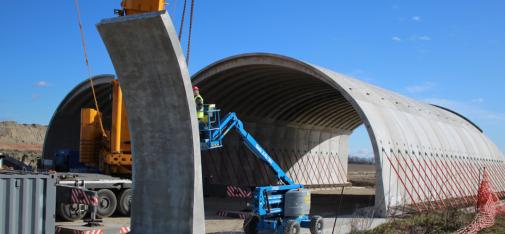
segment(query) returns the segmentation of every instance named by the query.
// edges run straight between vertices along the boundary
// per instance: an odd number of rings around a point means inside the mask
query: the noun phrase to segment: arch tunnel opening
[[[350,103],[337,91],[328,84],[305,73],[277,66],[265,65],[258,65],[235,68],[222,73],[218,73],[200,82],[194,82],[200,87],[207,103],[215,103],[223,113],[234,112],[246,122],[246,127],[267,150],[287,173],[296,181],[310,187],[329,187],[346,184],[347,172],[348,141],[351,132],[363,122]],[[204,165],[215,165],[215,168],[205,168],[204,177],[213,183],[252,186],[276,183],[268,178],[274,178],[272,173],[242,147],[237,137],[227,137],[223,150],[206,152],[202,156]],[[238,168],[239,173],[233,173],[234,168]]]
[[[209,70],[204,70],[193,77],[193,83],[198,86],[207,103],[215,103],[222,113],[235,112],[245,123],[245,127],[260,143],[281,167],[293,180],[319,192],[314,192],[316,206],[329,206],[318,211],[332,216],[337,208],[338,195],[342,186],[350,185],[349,175],[367,176],[364,190],[359,192],[358,196],[346,196],[347,205],[349,211],[359,207],[373,206],[375,202],[376,165],[353,165],[353,170],[367,170],[362,172],[350,172],[348,164],[350,142],[354,131],[358,129],[360,141],[364,141],[373,157],[371,140],[365,127],[361,116],[352,104],[340,91],[320,77],[308,71],[298,69],[300,64],[278,63],[274,60],[251,62],[227,64],[227,62],[211,65]],[[261,185],[271,185],[277,183],[272,172],[242,145],[238,136],[227,137],[221,150],[202,152],[203,176],[205,186],[212,188],[222,186],[253,187]],[[239,197],[244,194],[239,190],[231,190]],[[227,195],[233,195],[227,189]],[[364,181],[362,177],[357,181]]]

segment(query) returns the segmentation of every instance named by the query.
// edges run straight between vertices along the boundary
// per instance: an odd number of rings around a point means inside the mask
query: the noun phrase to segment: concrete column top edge
[[[123,16],[119,16],[103,19],[98,23],[96,25],[98,26],[104,24],[114,23],[130,21],[131,20],[135,20],[153,18],[160,16],[163,17],[167,17],[168,13],[164,10],[163,11],[155,12],[150,12],[146,13],[138,14]]]

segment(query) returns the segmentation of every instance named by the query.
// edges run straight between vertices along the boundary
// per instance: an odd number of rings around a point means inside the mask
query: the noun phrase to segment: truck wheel
[[[107,189],[102,189],[97,191],[98,200],[97,215],[97,216],[102,218],[111,216],[114,212],[116,208],[117,204],[117,200],[115,195],[111,190]]]
[[[300,232],[300,228],[301,228],[299,223],[295,221],[291,220],[293,221],[288,221],[288,222],[284,229],[284,233],[287,234],[299,234]]]
[[[320,216],[314,216],[311,218],[310,225],[310,233],[313,234],[321,234],[323,233],[324,223],[323,218]]]
[[[252,216],[249,216],[244,220],[243,227],[245,234],[256,234],[258,233],[257,226],[259,222],[259,217],[255,215],[250,215]]]
[[[118,210],[120,214],[126,216],[130,216],[131,206],[132,189],[127,189],[120,192],[119,197]]]
[[[82,219],[85,215],[87,211],[87,209],[82,210],[79,208],[79,204],[78,204],[59,203],[58,210],[57,208],[57,213],[59,217],[66,221],[76,221]]]

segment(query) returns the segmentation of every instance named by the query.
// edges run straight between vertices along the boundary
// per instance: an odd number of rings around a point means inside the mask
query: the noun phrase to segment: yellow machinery
[[[98,118],[101,118],[101,114],[93,108],[85,108],[81,109],[80,155],[80,162],[91,167],[98,167],[101,172],[108,174],[131,174],[131,165],[132,165],[130,140],[127,117],[124,104],[121,90],[119,86],[119,82],[116,80],[112,82],[113,89],[112,94],[112,106],[111,129],[105,131],[105,134],[101,134],[100,127],[100,122]]]
[[[165,1],[163,0],[122,0],[121,4],[122,8],[123,9],[119,11],[115,11],[121,16],[125,15],[129,15],[143,13],[151,12],[155,12],[164,10],[165,5]]]
[[[113,88],[112,97],[112,106],[111,129],[103,129],[102,122],[102,115],[96,109],[90,108],[82,108],[81,113],[80,144],[80,157],[79,161],[86,166],[98,168],[100,172],[107,174],[114,174],[131,175],[131,168],[132,164],[130,138],[127,117],[125,110],[122,93],[117,80],[112,83]],[[152,12],[156,12],[164,10],[165,4],[165,0],[122,0],[121,5],[122,9],[115,12],[121,16]]]

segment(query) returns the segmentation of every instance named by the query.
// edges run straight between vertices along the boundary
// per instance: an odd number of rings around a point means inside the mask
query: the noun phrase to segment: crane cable
[[[187,47],[186,58],[186,63],[189,67],[190,56],[191,42],[192,31],[193,25],[194,7],[194,4],[195,0],[191,0],[190,18],[189,28],[188,35]]]
[[[191,42],[192,35],[194,10],[195,0],[191,0],[190,12],[188,37],[187,41],[186,56],[186,64],[189,65],[190,58]],[[186,16],[187,6],[187,0],[184,0],[183,9],[181,19],[178,37],[180,43],[182,39],[182,34],[184,30],[184,24]]]
[[[187,7],[187,0],[184,0],[183,9],[182,13],[181,20],[180,24],[178,37],[179,41],[180,42],[182,38],[182,33],[184,25],[186,9]]]
[[[88,74],[88,78],[91,88],[95,107],[98,113],[98,120],[102,136],[107,137],[103,124],[101,112],[100,111],[98,102],[94,85],[91,74],[92,74],[91,70],[91,66],[90,66],[86,47],[85,36],[82,24],[80,9],[78,0],[74,1],[77,12],[77,16],[81,39],[87,70]]]

